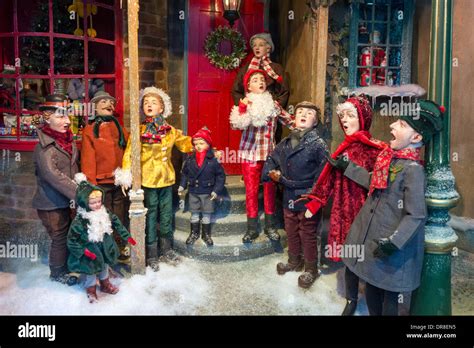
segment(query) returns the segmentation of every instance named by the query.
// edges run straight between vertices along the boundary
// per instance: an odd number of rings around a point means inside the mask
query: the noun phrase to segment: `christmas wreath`
[[[245,41],[241,33],[232,28],[219,26],[219,27],[208,35],[205,41],[205,56],[209,59],[210,63],[218,68],[225,70],[232,70],[238,67],[247,54],[245,50]],[[219,47],[222,41],[229,41],[232,46],[232,52],[228,55],[224,55],[219,52]]]

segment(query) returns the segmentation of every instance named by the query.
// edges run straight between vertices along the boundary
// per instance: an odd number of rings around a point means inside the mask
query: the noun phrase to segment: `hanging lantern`
[[[223,0],[224,15],[223,15],[225,19],[229,22],[230,26],[232,27],[235,21],[240,18],[240,14],[239,12],[241,4],[241,0]]]

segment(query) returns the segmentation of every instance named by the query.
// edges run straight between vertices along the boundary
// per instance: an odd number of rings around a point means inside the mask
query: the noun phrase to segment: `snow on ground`
[[[128,279],[113,279],[114,284],[120,284],[120,292],[115,295],[102,294],[98,291],[100,303],[89,305],[84,289],[78,285],[71,287],[49,281],[49,268],[45,265],[41,264],[13,273],[0,272],[0,314],[31,315],[51,314],[66,315],[210,315],[340,315],[345,303],[342,293],[342,270],[321,275],[310,290],[299,289],[297,279],[300,273],[289,273],[283,276],[278,275],[275,268],[277,263],[285,260],[286,254],[274,254],[257,259],[232,263],[210,263],[185,258],[183,262],[177,267],[162,264],[159,272],[155,273],[148,269],[146,275],[136,275]],[[365,303],[361,299],[358,314],[367,315]]]

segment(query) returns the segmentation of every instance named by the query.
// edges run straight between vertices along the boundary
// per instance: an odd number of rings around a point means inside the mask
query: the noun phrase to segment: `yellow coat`
[[[142,186],[149,188],[161,188],[173,185],[175,182],[175,171],[171,159],[173,145],[177,147],[179,151],[186,153],[191,152],[193,148],[191,137],[183,135],[181,130],[171,127],[171,129],[162,139],[161,143],[150,144],[146,143],[141,143],[141,160],[142,182]],[[123,158],[122,169],[126,170],[130,169],[131,163],[131,136],[129,138]],[[140,134],[144,133],[146,126],[141,124],[140,129]]]

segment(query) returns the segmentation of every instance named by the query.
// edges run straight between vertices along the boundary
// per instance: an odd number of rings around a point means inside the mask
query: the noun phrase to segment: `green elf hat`
[[[89,207],[89,198],[91,194],[95,191],[100,191],[102,194],[102,202],[104,205],[105,194],[103,189],[88,182],[86,177],[84,173],[75,173],[74,179],[78,186],[76,193],[76,204],[87,211],[92,211]]]
[[[418,100],[417,103],[418,104],[417,113],[414,115],[404,115],[399,118],[405,121],[417,132],[422,135],[424,144],[430,141],[433,135],[441,131],[443,127],[443,113],[445,112],[445,108],[432,101],[428,100]]]

